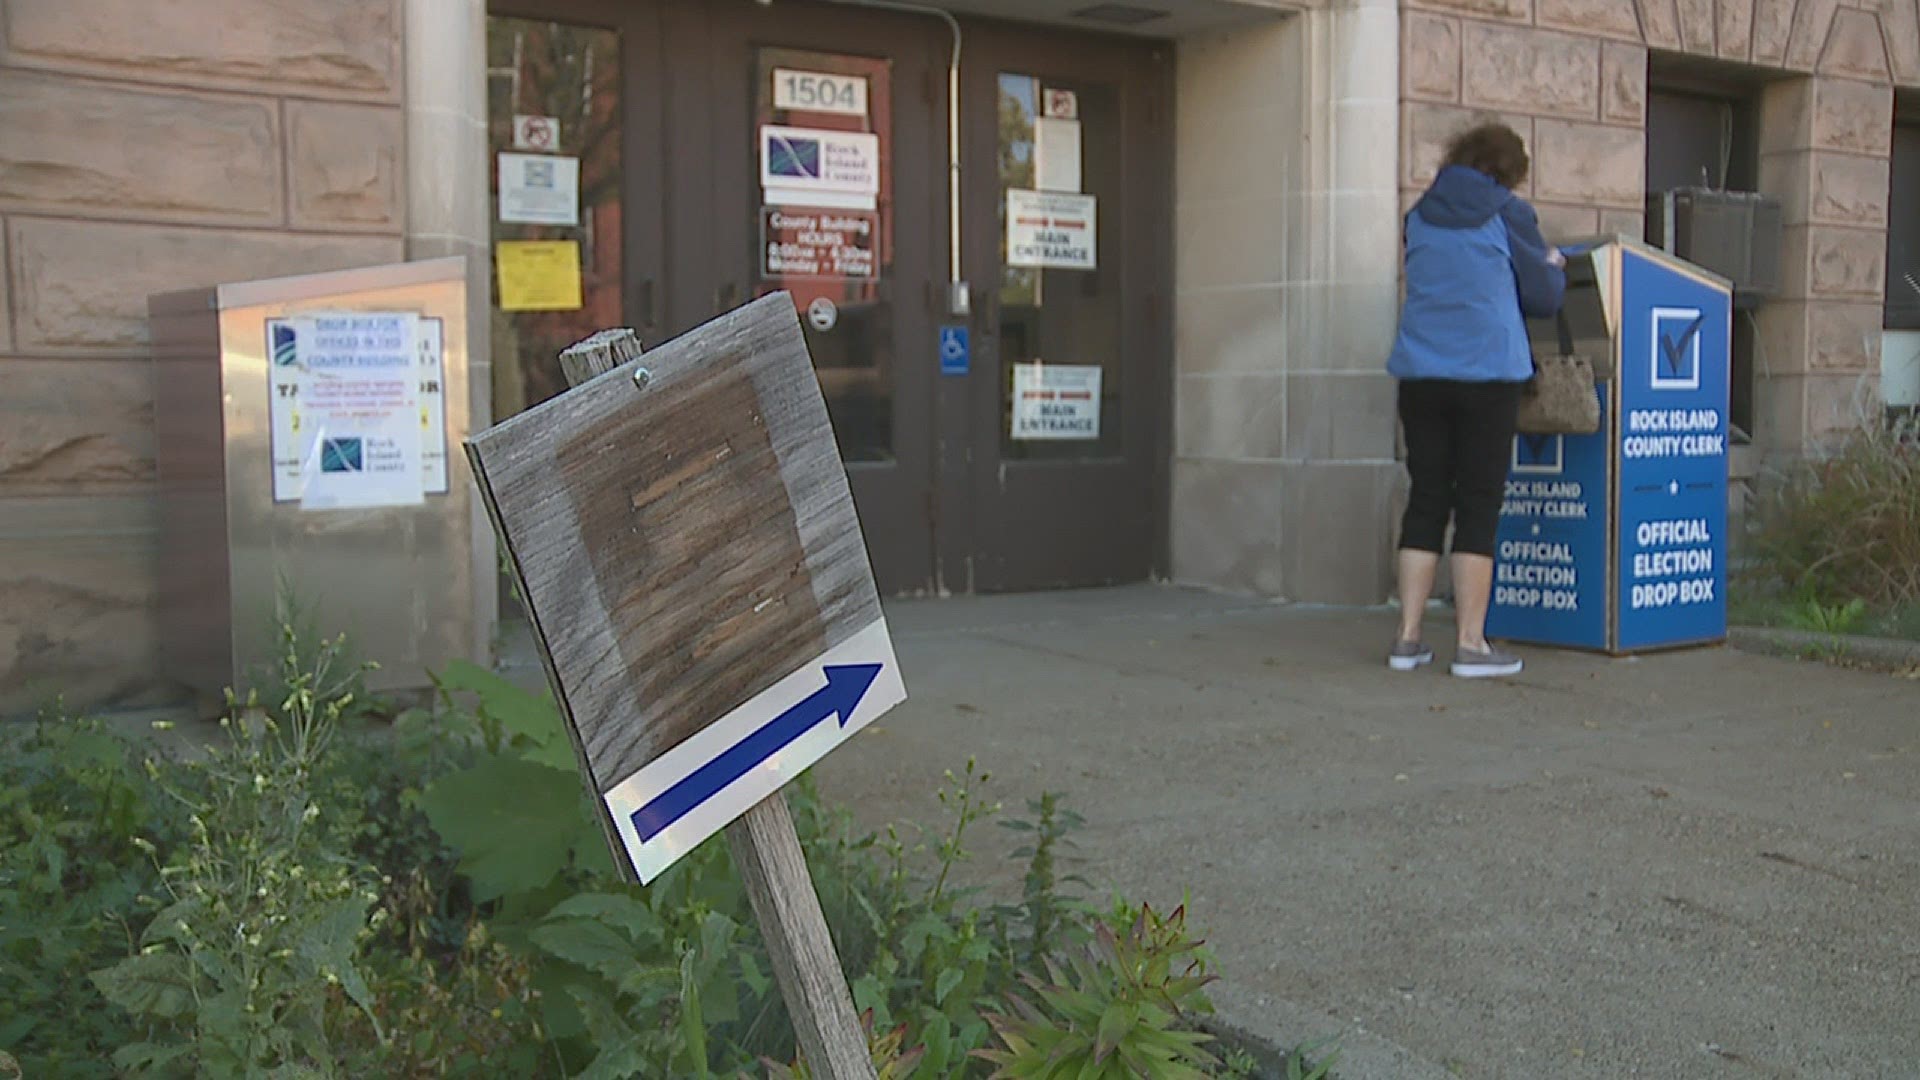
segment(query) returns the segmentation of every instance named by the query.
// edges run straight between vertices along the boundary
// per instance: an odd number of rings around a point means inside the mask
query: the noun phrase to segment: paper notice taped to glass
[[[425,495],[446,495],[448,488],[443,321],[438,318],[422,318],[417,321],[416,338],[419,361],[419,410],[422,435],[422,481]]]
[[[1012,189],[1008,191],[1006,211],[1008,264],[1015,267],[1078,270],[1097,270],[1097,201],[1094,196]]]
[[[1080,122],[1072,119],[1042,118],[1035,119],[1035,184],[1041,191],[1079,193],[1082,186],[1082,143]]]
[[[1100,437],[1102,367],[1089,365],[1015,364],[1013,374],[1013,403],[1010,435],[1015,440],[1096,440]]]
[[[498,241],[495,246],[498,282],[499,304],[503,311],[571,311],[583,307],[583,297],[579,242],[571,240],[558,241]]]
[[[509,223],[578,226],[580,221],[579,202],[579,159],[575,157],[502,152],[498,156],[498,203],[499,221]]]
[[[421,365],[416,314],[390,312],[336,312],[272,319],[267,322],[270,434],[275,502],[298,501],[305,510],[335,510],[419,504],[424,496]]]

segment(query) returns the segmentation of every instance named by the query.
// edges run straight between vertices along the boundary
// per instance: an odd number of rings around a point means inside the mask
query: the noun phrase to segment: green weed
[[[1213,1038],[1192,1028],[1192,1015],[1210,1010],[1202,990],[1213,978],[1196,954],[1200,944],[1187,937],[1184,907],[1163,918],[1144,906],[1131,927],[1120,934],[1104,923],[1097,925],[1092,943],[1045,962],[1045,977],[1023,975],[1025,991],[1008,994],[1003,1008],[988,1019],[1001,1045],[975,1052],[975,1057],[998,1066],[997,1077],[1072,1076],[1108,1080],[1147,1076],[1175,1080],[1212,1075],[1223,1063],[1204,1048]]]
[[[376,919],[376,893],[365,865],[343,849],[352,823],[335,814],[324,789],[324,768],[342,714],[355,700],[344,688],[354,675],[334,668],[338,646],[323,647],[307,667],[289,632],[282,666],[288,690],[276,713],[244,708],[227,721],[230,744],[155,777],[162,791],[188,811],[189,836],[174,860],[160,864],[158,846],[136,833],[131,841],[156,862],[165,906],[145,926],[137,953],[92,975],[103,996],[142,1022],[148,1037],[131,1039],[112,1054],[115,1065],[126,1072],[189,1071],[202,1075],[241,1076],[292,1068],[332,1075],[336,1010],[343,1000],[370,1017],[374,999],[356,961],[361,940]]]
[[[1887,612],[1920,606],[1920,428],[1909,422],[1889,430],[1864,430],[1847,439],[1834,453],[1796,464],[1774,479],[1757,507],[1745,547],[1748,585],[1766,594],[1842,607],[1858,599],[1868,611]]]
[[[0,1056],[0,1074],[50,1075],[527,1076],[807,1076],[743,886],[722,842],[703,844],[645,889],[619,879],[553,702],[470,664],[442,671],[434,706],[377,722],[362,707],[359,673],[338,640],[311,645],[285,630],[274,699],[235,703],[224,742],[194,760],[174,760],[87,722],[54,719],[6,740],[0,774]],[[976,831],[1002,814],[990,777],[971,762],[945,777],[938,823],[863,831],[802,779],[787,789],[794,818],[880,1072],[888,1079],[1040,1075],[1023,1046],[1063,1051],[1094,1075],[1246,1075],[1245,1054],[1211,1054],[1197,1029],[1213,959],[1186,933],[1184,908],[1167,917],[1119,899],[1102,910],[1081,901],[1069,865],[1079,817],[1049,793],[1026,803],[1027,818],[998,823],[1022,835],[1013,896],[995,903],[970,878]]]

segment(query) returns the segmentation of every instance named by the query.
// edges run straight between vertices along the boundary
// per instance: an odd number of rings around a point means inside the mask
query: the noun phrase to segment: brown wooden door
[[[596,87],[619,86],[620,108],[598,110],[604,131],[561,124],[565,152],[590,143],[614,186],[577,230],[533,230],[531,237],[582,238],[618,291],[618,302],[561,314],[500,314],[499,344],[513,358],[502,415],[538,403],[562,387],[553,355],[567,343],[623,318],[653,346],[762,294],[789,290],[800,308],[881,588],[890,595],[934,590],[932,423],[932,327],[934,276],[944,264],[944,108],[936,110],[934,63],[943,64],[944,27],[936,20],[833,4],[619,0],[493,0],[489,45],[496,151],[506,150],[512,114],[575,114],[583,79],[573,68],[600,67],[586,78]],[[768,127],[788,132],[787,146],[847,139],[876,169],[872,190],[828,190],[800,175],[769,199],[759,147]],[[549,52],[569,63],[568,79],[547,78]],[[617,55],[617,78],[604,70]]]
[[[593,60],[605,66],[617,38],[619,111],[609,130],[594,131],[601,173],[617,160],[619,176],[582,229],[617,286],[624,319],[654,345],[768,291],[794,294],[840,443],[877,579],[887,595],[1024,589],[1144,580],[1165,568],[1171,384],[1171,57],[1164,45],[987,22],[965,22],[962,116],[963,269],[975,303],[971,317],[948,318],[947,25],[935,18],[838,3],[736,0],[496,0],[489,44],[497,135],[513,112],[572,108],[527,97],[534,69],[513,53],[520,20],[578,28],[597,44]],[[495,350],[518,351],[528,406],[559,388],[549,355],[589,321],[615,318],[598,310],[567,318],[503,316]],[[1008,210],[1072,209],[1091,198],[1091,257],[1075,265],[1075,245],[1036,261],[1008,248]],[[940,374],[939,329],[951,323],[971,330],[973,361],[966,375]],[[868,158],[876,171],[871,185],[845,181]]]
[[[967,391],[970,426],[973,587],[986,592],[1141,581],[1165,569],[1171,385],[1171,52],[1161,44],[988,24],[968,27],[963,97],[965,258],[976,298],[974,368]]]
[[[496,246],[525,240],[571,240],[579,245],[583,299],[577,310],[503,311],[496,284],[492,362],[496,416],[502,418],[544,401],[565,387],[556,356],[566,346],[608,325],[633,325],[647,344],[658,344],[668,330],[661,311],[661,288],[666,269],[662,230],[665,178],[657,148],[663,137],[656,102],[660,94],[660,6],[653,0],[492,0],[487,38],[492,239]],[[573,224],[509,222],[498,201],[499,154],[551,154],[578,162],[578,218]],[[514,134],[516,116],[543,117],[557,122],[557,141],[526,147]]]
[[[943,26],[933,19],[841,4],[715,0],[674,16],[689,22],[707,16],[707,114],[699,124],[712,138],[710,171],[675,187],[670,229],[684,232],[682,246],[711,245],[715,310],[779,289],[795,298],[830,412],[880,588],[887,594],[924,593],[937,589],[934,550],[933,300],[945,249],[939,229],[945,203],[943,111],[936,110],[934,66],[943,55]],[[851,178],[870,155],[876,168],[870,186]],[[673,84],[699,77],[683,57]],[[680,130],[677,106],[668,111],[669,136]]]

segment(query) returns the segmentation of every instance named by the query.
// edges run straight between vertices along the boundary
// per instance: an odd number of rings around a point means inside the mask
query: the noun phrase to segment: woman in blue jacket
[[[1405,221],[1405,300],[1388,371],[1399,380],[1399,413],[1404,430],[1412,493],[1402,525],[1399,559],[1401,626],[1388,662],[1394,670],[1411,671],[1434,660],[1420,633],[1451,519],[1453,528],[1452,561],[1457,648],[1451,671],[1462,677],[1509,676],[1521,671],[1522,660],[1489,644],[1484,632],[1494,573],[1495,537],[1522,388],[1532,375],[1532,355],[1523,316],[1550,317],[1558,312],[1565,290],[1564,257],[1543,240],[1535,210],[1513,191],[1527,176],[1530,163],[1521,137],[1505,125],[1489,124],[1462,133],[1449,144],[1443,169]]]

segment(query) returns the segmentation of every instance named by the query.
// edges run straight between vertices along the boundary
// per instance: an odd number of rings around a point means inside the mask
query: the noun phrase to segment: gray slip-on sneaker
[[[1460,650],[1451,664],[1451,673],[1455,676],[1465,678],[1482,678],[1514,676],[1522,672],[1525,663],[1519,657],[1490,646],[1487,650]]]
[[[1434,656],[1432,649],[1421,642],[1396,641],[1388,655],[1388,664],[1391,669],[1397,671],[1412,671],[1433,662]]]

